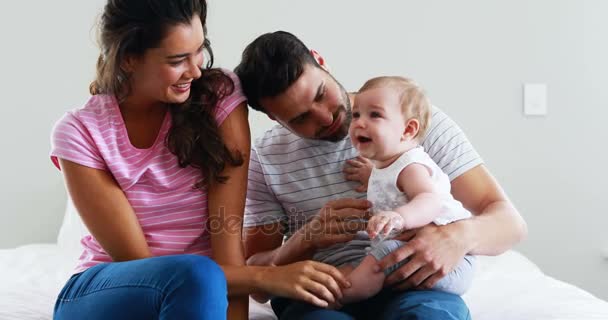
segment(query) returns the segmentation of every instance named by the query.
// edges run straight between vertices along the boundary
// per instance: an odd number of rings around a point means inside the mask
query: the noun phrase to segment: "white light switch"
[[[524,85],[524,115],[541,116],[547,114],[547,88],[546,84],[540,83],[529,83]]]

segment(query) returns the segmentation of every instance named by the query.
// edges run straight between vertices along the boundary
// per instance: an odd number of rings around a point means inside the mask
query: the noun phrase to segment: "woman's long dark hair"
[[[243,159],[240,153],[233,154],[225,145],[220,135],[214,112],[215,107],[220,99],[234,92],[234,84],[231,78],[219,69],[208,69],[203,71],[203,76],[192,82],[190,98],[184,103],[179,105],[174,105],[170,108],[173,122],[166,141],[168,147],[178,158],[180,167],[192,166],[200,169],[206,180],[201,180],[196,183],[196,188],[202,188],[210,181],[225,182],[227,178],[220,175],[227,163],[232,166],[239,166],[243,164]]]
[[[212,181],[223,182],[227,179],[221,173],[227,163],[233,166],[240,166],[243,162],[241,154],[229,151],[220,136],[214,113],[217,103],[224,97],[231,94],[235,88],[231,78],[219,69],[213,69],[213,54],[207,36],[206,23],[207,5],[205,0],[108,0],[100,20],[99,31],[99,42],[101,53],[98,59],[96,79],[90,85],[90,94],[114,94],[121,103],[130,93],[129,74],[121,68],[121,64],[127,56],[141,56],[149,49],[157,47],[165,37],[170,27],[182,24],[190,24],[194,16],[200,17],[205,36],[204,47],[208,54],[209,58],[200,78],[192,82],[190,98],[186,102],[170,106],[172,125],[165,142],[172,153],[176,155],[181,167],[192,166],[201,170],[202,178],[194,184],[196,188],[203,188]]]

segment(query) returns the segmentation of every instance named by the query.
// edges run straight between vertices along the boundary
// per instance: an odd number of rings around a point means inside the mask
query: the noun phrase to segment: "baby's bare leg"
[[[381,291],[385,278],[385,274],[382,272],[374,272],[373,269],[378,262],[372,255],[367,255],[362,261],[354,270],[352,266],[342,267],[340,269],[351,283],[351,287],[343,290],[343,298],[340,303],[345,304],[360,301],[372,297]]]

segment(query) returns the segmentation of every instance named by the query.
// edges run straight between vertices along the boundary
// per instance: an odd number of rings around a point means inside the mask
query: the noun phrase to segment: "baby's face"
[[[353,144],[362,156],[372,160],[381,161],[387,160],[402,152],[403,148],[402,143],[405,130],[405,120],[401,109],[399,92],[389,87],[380,87],[369,89],[356,95],[354,101],[352,112],[352,120],[349,131],[350,137]]]

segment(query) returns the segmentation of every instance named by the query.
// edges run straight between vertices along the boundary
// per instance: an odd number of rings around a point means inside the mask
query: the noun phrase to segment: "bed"
[[[499,256],[478,258],[478,268],[472,288],[464,297],[472,313],[472,318],[476,320],[524,320],[563,319],[584,320],[599,319],[608,320],[608,303],[577,287],[545,275],[537,266],[524,256],[516,251],[509,251]],[[79,250],[76,241],[85,230],[73,208],[68,201],[68,208],[65,213],[57,244],[31,244],[12,249],[0,249],[0,320],[14,319],[25,320],[41,319],[51,319],[55,297],[70,274]],[[251,301],[250,319],[261,320],[270,320],[275,318],[268,304],[261,305]]]

